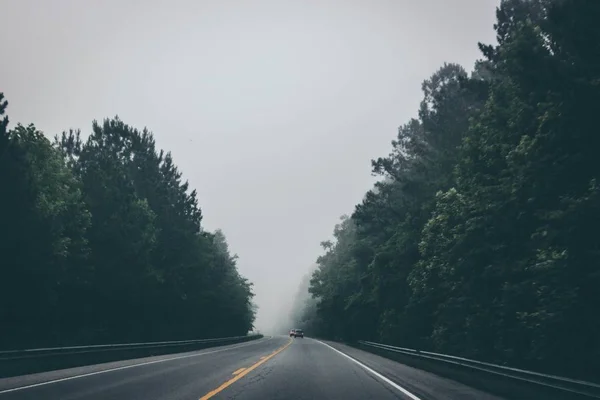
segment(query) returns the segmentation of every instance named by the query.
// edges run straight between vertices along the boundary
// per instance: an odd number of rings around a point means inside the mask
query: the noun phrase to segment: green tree
[[[90,223],[90,215],[82,200],[81,185],[65,164],[61,154],[53,148],[50,142],[32,125],[25,127],[18,124],[13,130],[7,131],[8,118],[4,118],[0,126],[0,185],[7,189],[0,199],[0,251],[2,255],[0,287],[0,322],[11,329],[1,329],[0,341],[14,347],[34,342],[44,344],[68,341],[74,327],[73,318],[83,310],[75,300],[88,289],[91,270],[88,261],[88,249],[85,235]],[[7,106],[0,95],[0,116]]]
[[[146,129],[139,131],[116,118],[93,124],[91,133],[84,141],[79,131],[65,132],[52,143],[32,125],[8,130],[8,119],[3,117],[7,104],[0,93],[0,186],[10,189],[0,199],[0,247],[3,257],[0,269],[0,324],[12,327],[0,332],[3,347],[12,348],[125,341],[172,340],[191,338],[242,335],[252,329],[256,311],[252,301],[252,284],[240,275],[222,232],[206,233],[201,226],[202,215],[195,192],[190,190],[174,163],[171,154],[156,150],[153,135]]]
[[[596,156],[595,111],[600,95],[600,52],[597,47],[600,33],[594,18],[600,14],[600,1],[504,0],[497,11],[497,46],[479,44],[485,59],[479,60],[470,76],[458,65],[446,64],[422,84],[424,96],[417,117],[400,128],[389,155],[372,161],[373,172],[383,178],[366,195],[340,233],[336,227],[336,242],[324,242],[324,252],[310,285],[317,307],[306,309],[306,318],[321,321],[320,335],[332,337],[373,339],[549,371],[584,376],[598,365],[600,321],[594,310],[600,299],[597,289],[600,277],[595,229],[599,216],[598,204],[600,163]]]

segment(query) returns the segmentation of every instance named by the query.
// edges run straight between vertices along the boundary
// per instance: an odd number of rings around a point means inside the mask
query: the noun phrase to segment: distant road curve
[[[303,399],[345,399],[354,400],[377,399],[406,399],[410,400],[459,399],[499,400],[500,398],[435,375],[403,365],[379,356],[340,344],[305,338],[292,339],[284,336],[277,336],[244,343],[211,348],[193,352],[167,355],[88,366],[11,378],[0,379],[0,400],[46,399],[50,400],[111,399],[179,400],[236,399],[240,400]]]

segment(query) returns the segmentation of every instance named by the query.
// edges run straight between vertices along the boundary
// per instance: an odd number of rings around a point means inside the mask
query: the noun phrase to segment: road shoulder
[[[464,399],[465,400],[504,400],[502,398],[465,385],[461,383],[421,370],[405,365],[378,355],[374,354],[346,345],[334,342],[326,341],[322,341],[337,350],[351,357],[396,383],[400,386],[420,397],[425,398],[434,398],[438,400]]]
[[[269,337],[242,343],[212,347],[194,351],[181,353],[173,353],[155,356],[124,360],[51,371],[5,378],[0,378],[0,392],[22,387],[36,385],[44,384],[88,376],[140,366],[190,358],[231,350],[241,347],[260,344],[272,338]]]

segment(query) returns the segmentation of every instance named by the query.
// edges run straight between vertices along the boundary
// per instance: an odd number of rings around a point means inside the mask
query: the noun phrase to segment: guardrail
[[[82,346],[76,346],[0,351],[0,378],[78,366],[94,364],[98,363],[179,352],[190,351],[213,346],[237,343],[258,339],[263,335],[248,335],[247,336],[175,341],[169,341],[138,343],[128,343]]]
[[[548,391],[571,398],[593,398],[600,399],[600,385],[595,383],[552,375],[545,374],[499,365],[469,359],[455,356],[407,348],[398,347],[389,345],[361,340],[357,342],[368,349],[377,349],[381,351],[404,355],[423,360],[427,360],[439,364],[443,363],[447,366],[470,369],[470,371],[474,371],[495,376],[512,381],[518,381],[530,386],[542,387]],[[531,398],[529,397],[517,397],[520,398]]]

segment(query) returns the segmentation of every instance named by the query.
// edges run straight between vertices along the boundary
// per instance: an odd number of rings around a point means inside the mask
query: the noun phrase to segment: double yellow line
[[[205,400],[209,399],[222,391],[243,377],[278,354],[290,346],[293,341],[291,338],[290,341],[284,346],[277,349],[267,356],[263,357],[257,362],[251,366],[247,368],[240,368],[232,374],[235,376],[217,388],[208,393],[198,400]]]

